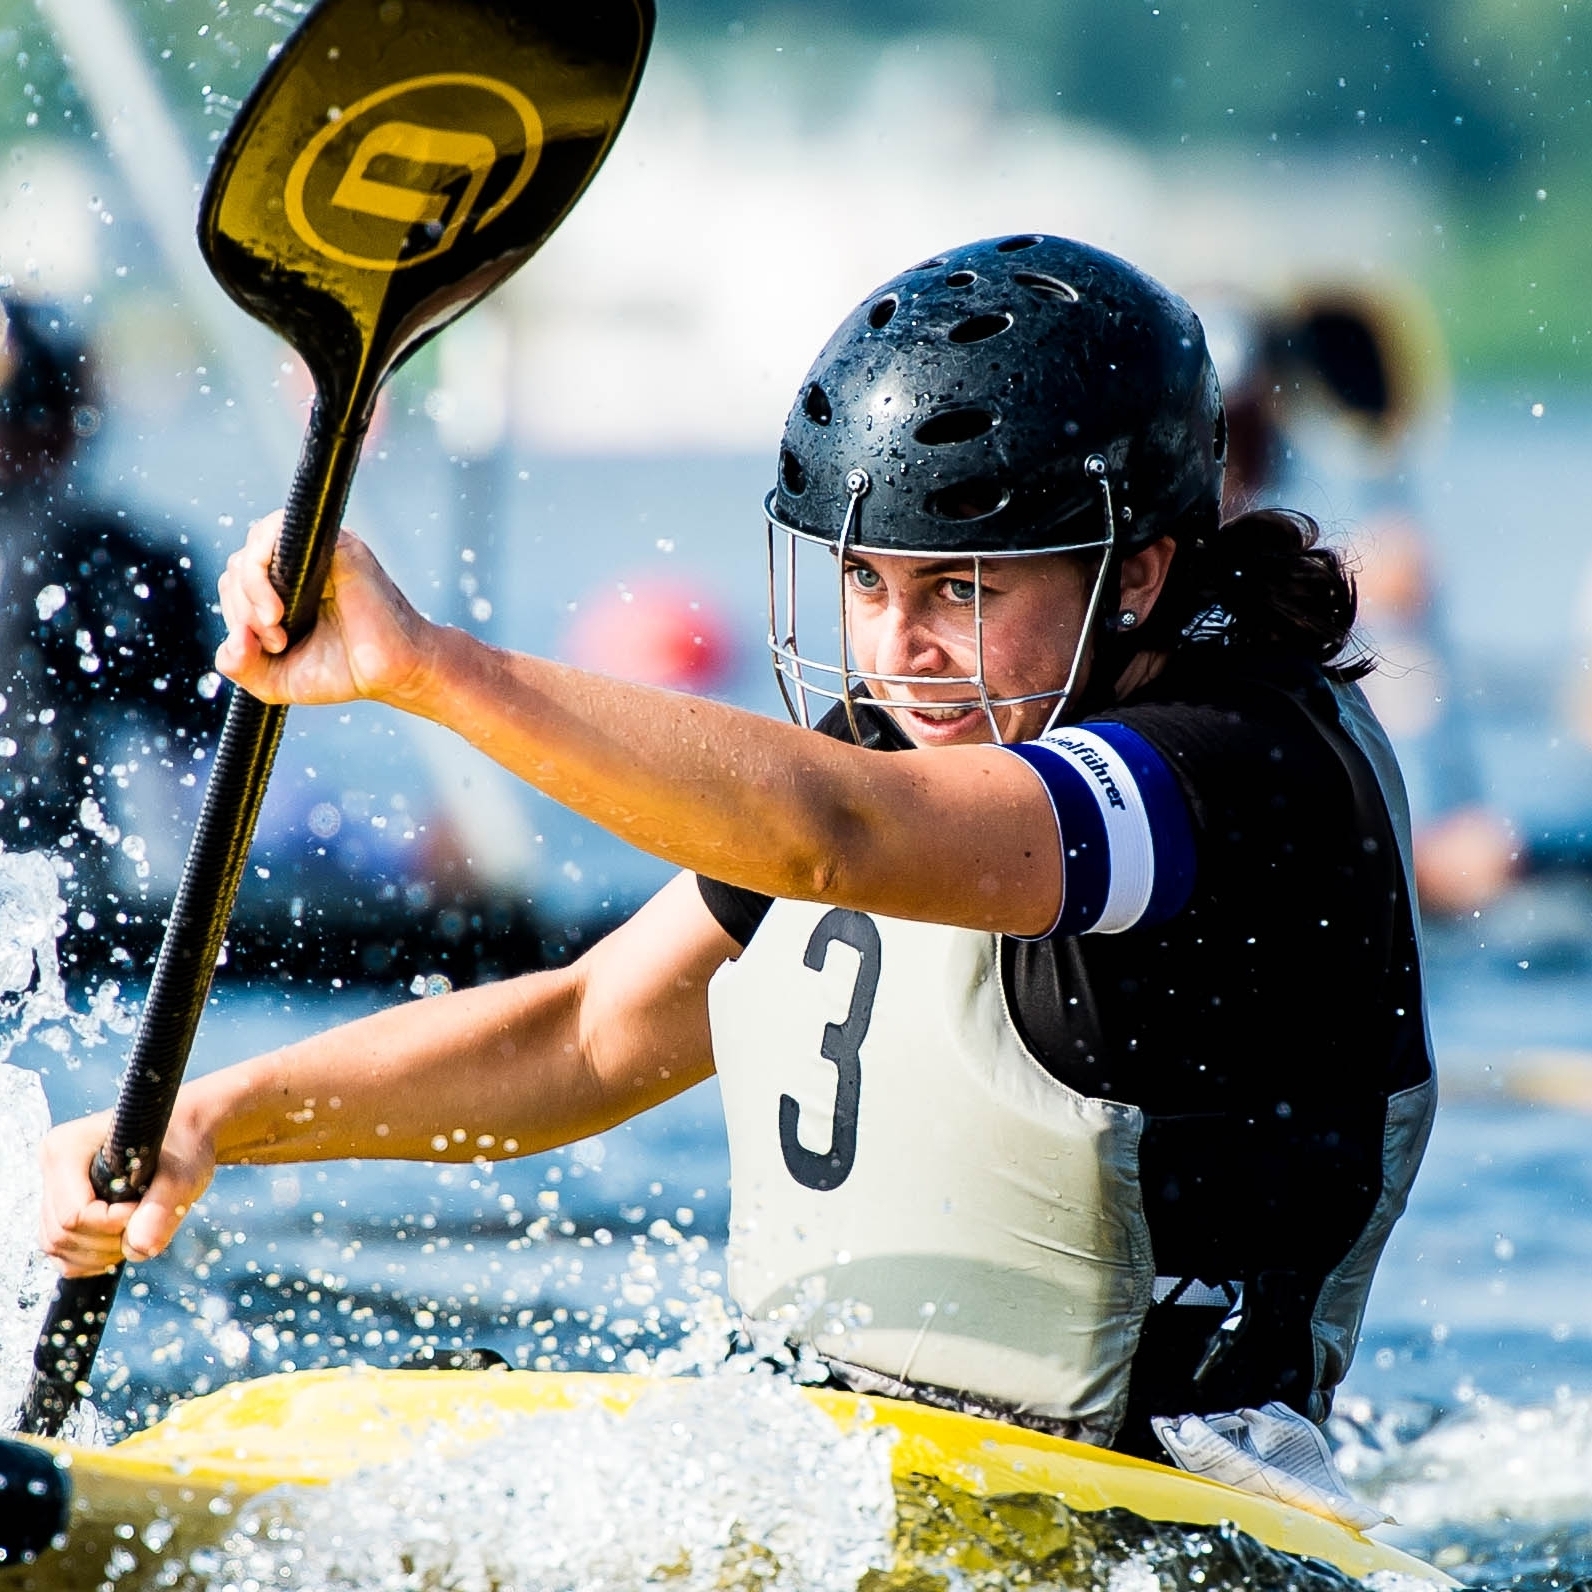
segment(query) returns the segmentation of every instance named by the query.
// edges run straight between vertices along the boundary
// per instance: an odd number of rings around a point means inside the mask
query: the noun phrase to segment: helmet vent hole
[[[974,408],[957,408],[943,411],[927,419],[913,431],[914,440],[926,446],[937,446],[970,441],[988,432],[995,425],[995,417],[987,411]]]
[[[880,300],[872,306],[867,316],[868,324],[874,329],[882,329],[892,320],[898,307],[898,300],[893,294]]]
[[[955,325],[947,335],[949,341],[955,344],[971,344],[993,337],[1010,328],[1014,323],[1012,314],[1003,312],[972,316]]]
[[[964,521],[983,519],[1004,508],[1010,500],[1010,491],[994,479],[982,478],[940,488],[926,495],[924,502],[925,512],[941,520]]]
[[[1043,239],[1037,235],[1023,235],[1006,238],[996,245],[997,252],[1010,253],[1027,249],[1040,243]]]
[[[920,262],[915,266],[911,268],[913,272],[942,267],[947,263],[943,257],[933,257]]]
[[[1040,273],[1016,272],[1013,281],[1044,299],[1057,299],[1076,303],[1081,298],[1078,290],[1070,284],[1058,278]]]
[[[946,287],[959,288],[970,286],[978,280],[977,273],[970,270],[961,269],[952,272],[945,279]]]
[[[804,397],[803,408],[808,419],[818,426],[826,426],[831,423],[832,415],[831,403],[824,389],[816,382],[808,386]]]
[[[1218,409],[1214,430],[1213,449],[1213,456],[1219,462],[1225,461],[1228,447],[1228,425],[1225,407]]]
[[[806,484],[805,473],[798,459],[788,448],[781,452],[780,467],[781,482],[788,495],[799,496],[804,492]]]

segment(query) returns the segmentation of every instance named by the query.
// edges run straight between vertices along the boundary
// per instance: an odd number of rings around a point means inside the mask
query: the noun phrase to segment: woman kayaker
[[[1266,511],[1219,523],[1225,420],[1200,324],[1184,302],[1124,261],[1077,242],[1025,234],[963,246],[904,272],[859,304],[819,356],[793,405],[767,510],[772,595],[815,548],[830,588],[819,623],[839,657],[813,657],[788,611],[770,622],[776,668],[803,725],[814,694],[832,704],[814,730],[498,650],[417,615],[357,538],[343,535],[315,631],[289,650],[267,570],[277,522],[257,524],[221,582],[228,635],[217,666],[259,698],[303,704],[374,698],[447,725],[549,795],[685,871],[577,964],[386,1011],[193,1082],[183,1090],[151,1189],[137,1208],[95,1203],[85,1173],[106,1119],[66,1124],[47,1141],[46,1246],[72,1274],[159,1252],[218,1164],[374,1155],[439,1160],[526,1154],[602,1130],[718,1071],[731,1143],[733,1298],[749,1316],[776,1321],[843,1385],[953,1405],[1156,1456],[1152,1422],[1280,1404],[1320,1423],[1353,1354],[1373,1270],[1425,1146],[1434,1098],[1398,770],[1352,679],[1353,586],[1305,517]]]

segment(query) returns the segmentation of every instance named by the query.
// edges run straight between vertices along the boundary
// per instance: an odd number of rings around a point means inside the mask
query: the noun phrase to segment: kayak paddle
[[[599,168],[632,102],[653,30],[654,0],[320,0],[271,63],[222,142],[202,202],[198,240],[209,268],[237,303],[288,341],[312,370],[317,392],[271,570],[292,639],[312,627],[372,406],[382,382],[405,358],[520,266],[558,226]],[[94,1188],[103,1199],[137,1199],[150,1182],[219,955],[286,713],[235,689],[116,1105],[112,1129],[93,1166]],[[54,1436],[84,1389],[123,1268],[59,1284],[40,1338],[19,1429]]]

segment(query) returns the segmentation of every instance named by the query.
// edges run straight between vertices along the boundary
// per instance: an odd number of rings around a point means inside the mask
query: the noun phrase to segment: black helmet
[[[800,535],[835,542],[854,512],[846,543],[860,551],[1008,554],[1103,548],[1124,554],[1175,531],[1216,528],[1226,439],[1218,386],[1199,321],[1185,302],[1131,264],[1087,244],[1028,233],[977,242],[923,262],[877,289],[841,324],[810,370],[785,426],[777,484],[767,503],[770,520]]]

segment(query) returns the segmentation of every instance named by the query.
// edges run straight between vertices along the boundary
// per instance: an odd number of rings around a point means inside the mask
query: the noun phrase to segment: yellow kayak
[[[247,1500],[284,1485],[319,1489],[374,1467],[392,1466],[439,1443],[468,1462],[469,1449],[523,1428],[527,1416],[600,1407],[624,1415],[661,1389],[693,1386],[630,1376],[443,1370],[329,1370],[278,1375],[232,1385],[180,1406],[167,1419],[105,1450],[41,1443],[69,1466],[73,1496],[67,1541],[31,1563],[0,1569],[0,1592],[115,1586],[117,1592],[194,1583],[174,1572],[195,1553],[226,1538]],[[1166,1467],[978,1418],[881,1398],[807,1389],[806,1396],[842,1429],[893,1427],[890,1465],[897,1503],[896,1568],[882,1584],[900,1587],[933,1585],[908,1571],[931,1548],[945,1565],[979,1538],[980,1565],[1001,1553],[1042,1558],[1098,1510],[1125,1510],[1147,1521],[1198,1527],[1230,1525],[1268,1548],[1325,1562],[1355,1577],[1388,1570],[1436,1585],[1454,1585],[1442,1572],[1337,1522]]]

